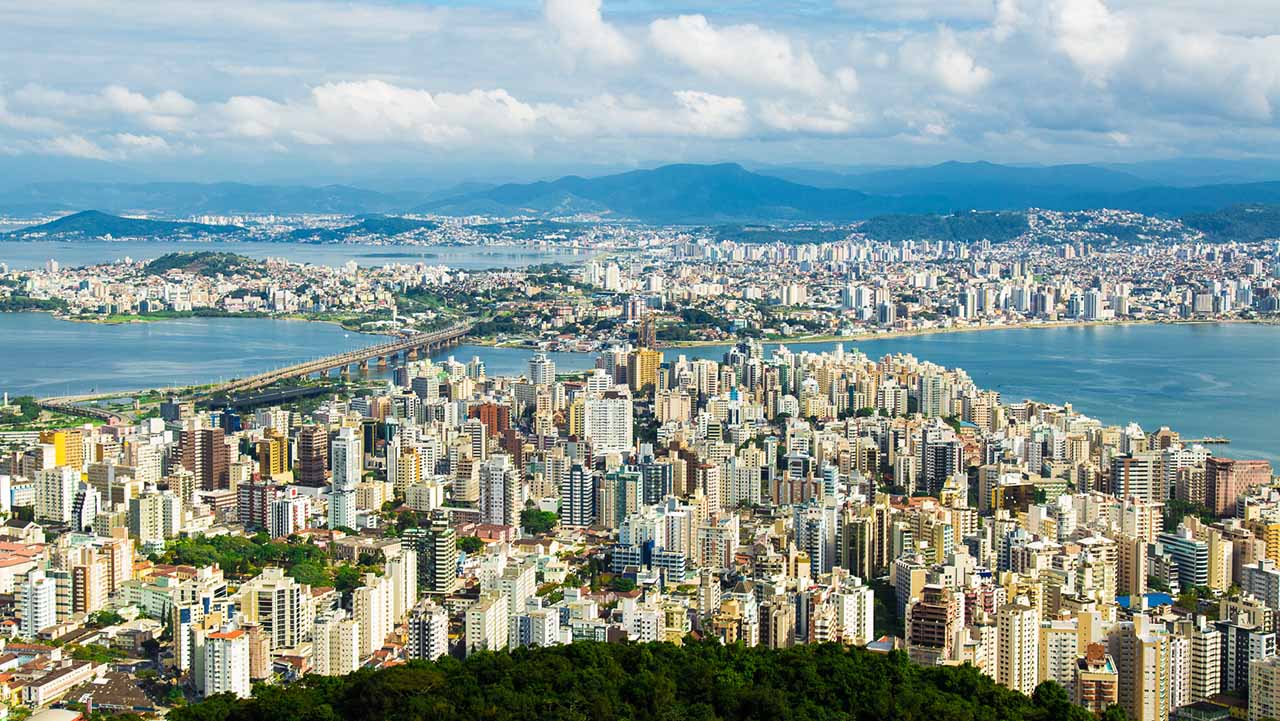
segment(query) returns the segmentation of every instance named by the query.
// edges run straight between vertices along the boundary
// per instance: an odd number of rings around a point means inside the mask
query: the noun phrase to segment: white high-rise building
[[[429,599],[423,599],[412,611],[408,620],[408,632],[409,640],[405,651],[410,659],[418,659],[435,660],[447,654],[448,650],[448,613],[444,608]]]
[[[999,608],[997,615],[997,682],[1029,696],[1038,684],[1038,657],[1039,623],[1035,608],[1021,603],[1012,603]]]
[[[584,436],[590,443],[594,453],[598,455],[617,452],[622,453],[630,452],[634,444],[633,427],[633,405],[631,397],[625,393],[610,391],[600,396],[587,398],[584,403]]]
[[[248,698],[251,692],[249,673],[249,649],[248,636],[245,630],[237,628],[230,628],[221,631],[210,633],[204,637],[203,673],[204,677],[204,695],[209,696],[224,693],[231,693],[241,698]]]
[[[851,577],[842,583],[840,590],[832,596],[835,605],[836,621],[839,627],[842,641],[847,644],[862,646],[875,640],[874,621],[874,590],[869,586],[863,585],[859,577]]]
[[[300,496],[295,486],[289,486],[271,503],[269,519],[269,533],[272,538],[279,538],[286,537],[306,528],[309,514],[309,499],[305,496]]]
[[[239,591],[240,600],[239,607],[245,621],[260,624],[265,632],[271,650],[294,647],[302,641],[314,618],[314,606],[306,587],[284,573],[284,569],[277,567],[266,567],[260,575],[243,584]]]
[[[352,614],[360,629],[360,657],[364,658],[383,646],[385,640],[393,625],[392,612],[393,597],[391,585],[386,578],[369,573],[364,575],[364,585],[354,590],[352,594]]]
[[[329,528],[343,527],[354,528],[356,524],[356,510],[355,488],[361,479],[362,458],[361,441],[354,428],[342,428],[331,443],[332,488],[329,503]]]
[[[57,623],[57,585],[54,579],[46,577],[39,569],[29,572],[27,581],[18,587],[16,595],[19,617],[19,633],[23,638],[35,639],[40,631]]]
[[[466,655],[470,655],[480,651],[497,651],[507,648],[509,631],[508,614],[508,601],[499,593],[491,592],[482,595],[466,612],[465,623]]]
[[[385,566],[385,577],[390,585],[391,601],[391,617],[393,624],[403,618],[412,608],[418,597],[418,554],[412,547],[404,546],[398,555],[388,560]]]
[[[533,355],[528,362],[528,375],[530,383],[534,385],[548,386],[555,383],[556,367],[554,361],[549,358],[546,353],[539,352]]]
[[[513,526],[519,524],[519,492],[520,488],[518,476],[510,464],[510,457],[506,455],[496,455],[480,464],[480,501],[482,522],[496,525]]]
[[[313,629],[312,650],[312,664],[313,672],[320,675],[341,676],[354,672],[360,665],[360,629],[357,621],[346,617],[345,612],[338,611],[323,615],[317,619]]]

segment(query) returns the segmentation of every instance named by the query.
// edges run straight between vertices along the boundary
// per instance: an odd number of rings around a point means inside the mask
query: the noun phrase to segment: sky
[[[361,176],[482,177],[556,174],[680,162],[738,161],[746,164],[851,167],[929,164],[953,159],[1019,163],[1118,162],[1177,157],[1280,158],[1280,15],[1273,0],[713,0],[490,0],[482,2],[330,2],[326,0],[41,0],[0,0],[0,157],[103,161],[174,177],[256,179]]]

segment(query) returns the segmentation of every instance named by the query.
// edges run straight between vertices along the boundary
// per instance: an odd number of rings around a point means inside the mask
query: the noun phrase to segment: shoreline
[[[808,345],[845,342],[863,342],[924,336],[1011,330],[1035,330],[1075,328],[1175,325],[1251,325],[1280,326],[1280,317],[1275,318],[1167,319],[1149,319],[1082,321],[1075,320],[1033,323],[995,324],[898,330],[880,333],[864,332],[847,335],[813,335],[784,338],[759,338],[759,343],[767,345]],[[11,313],[48,313],[60,321],[110,326],[196,319],[281,320],[333,324],[348,332],[391,337],[396,333],[383,330],[366,330],[348,327],[339,319],[312,317],[302,314],[233,314],[147,315],[87,317],[70,316],[53,310],[27,309],[0,312]],[[734,345],[742,339],[680,341],[660,345],[659,351]],[[499,342],[489,339],[470,339],[465,344],[483,347],[536,350],[526,344],[530,339],[516,339]],[[553,351],[576,354],[594,351]]]
[[[1172,325],[1257,325],[1280,326],[1280,318],[1236,319],[1145,320],[1068,321],[1037,323],[1029,323],[912,329],[877,333],[866,332],[847,335],[823,335],[797,336],[789,338],[764,338],[758,339],[761,344],[794,346],[846,342],[863,342],[924,336],[1011,330],[1039,330],[1073,328]],[[659,345],[659,351],[703,348],[734,345],[742,339],[682,341]],[[537,349],[524,345],[524,340],[498,342],[491,340],[468,340],[467,345],[497,348],[523,349],[532,351]],[[584,353],[593,351],[571,351],[553,351],[551,352]]]
[[[914,329],[876,333],[859,333],[848,335],[832,335],[798,336],[790,338],[763,338],[758,340],[764,345],[805,345],[844,342],[859,342],[896,339],[923,336],[1010,330],[1038,330],[1072,328],[1142,326],[1163,325],[1224,325],[1231,324],[1254,325],[1280,325],[1280,319],[1192,319],[1188,320],[1134,320],[1072,321],[1037,323],[1027,323]],[[685,341],[663,346],[658,350],[734,345],[735,340],[719,341]]]

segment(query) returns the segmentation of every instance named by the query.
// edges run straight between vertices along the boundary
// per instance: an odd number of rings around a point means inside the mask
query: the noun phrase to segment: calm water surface
[[[946,366],[965,368],[978,385],[999,390],[1007,401],[1028,398],[1058,403],[1071,402],[1080,411],[1113,424],[1136,420],[1148,431],[1167,424],[1189,437],[1226,436],[1233,440],[1221,453],[1280,460],[1280,327],[1242,324],[1187,324],[996,330],[898,338],[843,344],[873,357],[906,352]],[[377,343],[378,337],[347,332],[333,324],[261,319],[188,319],[110,326],[57,320],[46,313],[0,314],[0,391],[46,395],[103,390],[121,390],[216,381]],[[464,361],[479,355],[491,376],[523,373],[531,351],[464,345],[437,355]],[[552,353],[560,372],[590,368],[595,360],[590,354]],[[729,346],[666,350],[666,357],[720,358]],[[836,343],[792,344],[793,350],[830,351]]]

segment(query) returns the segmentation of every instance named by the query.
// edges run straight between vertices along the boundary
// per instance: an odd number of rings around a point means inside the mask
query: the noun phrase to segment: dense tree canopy
[[[248,701],[222,695],[170,713],[171,721],[408,721],[495,720],[542,721],[610,721],[614,719],[733,719],[981,721],[1084,721],[1094,717],[1082,708],[1070,704],[1060,686],[1043,684],[1032,699],[999,686],[972,667],[922,667],[911,664],[901,652],[883,655],[834,644],[806,645],[780,650],[694,641],[683,646],[668,644],[610,644],[582,642],[564,646],[478,654],[461,661],[447,657],[435,663],[417,662],[378,671],[364,670],[343,678],[309,677],[289,687],[261,686]]]
[[[536,509],[524,509],[520,515],[520,522],[521,526],[526,532],[537,535],[547,533],[554,529],[558,519],[556,514]]]

